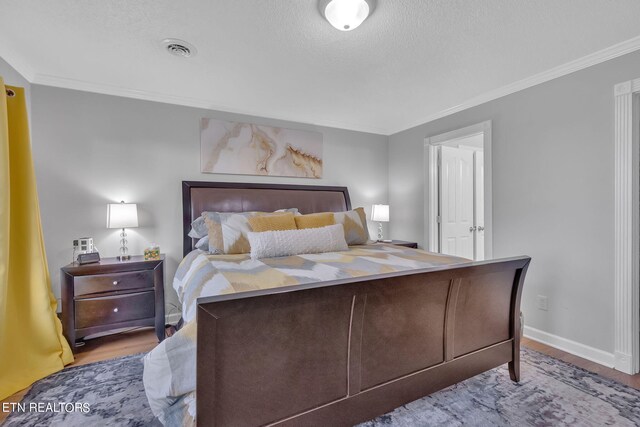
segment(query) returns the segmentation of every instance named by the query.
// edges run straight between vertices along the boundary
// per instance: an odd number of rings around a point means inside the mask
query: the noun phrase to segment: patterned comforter
[[[248,254],[232,255],[214,255],[198,250],[192,252],[183,259],[175,275],[173,286],[182,305],[183,328],[174,335],[161,343],[144,358],[144,381],[145,389],[152,411],[165,426],[195,425],[196,347],[196,319],[197,299],[203,297],[319,282],[340,279],[344,279],[468,262],[465,259],[387,244],[352,246],[348,251],[251,260]]]

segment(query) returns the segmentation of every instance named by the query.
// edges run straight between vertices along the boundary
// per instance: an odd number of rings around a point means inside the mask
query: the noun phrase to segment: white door
[[[485,223],[484,218],[484,156],[482,151],[474,151],[475,177],[474,183],[475,189],[475,199],[474,203],[475,217],[475,228],[476,232],[475,243],[475,260],[485,260],[484,249],[485,242],[484,235],[484,227]]]
[[[474,259],[474,233],[473,229],[474,199],[474,156],[472,151],[452,147],[442,146],[440,160],[440,212],[441,222],[440,233],[441,253],[458,256],[470,259]]]

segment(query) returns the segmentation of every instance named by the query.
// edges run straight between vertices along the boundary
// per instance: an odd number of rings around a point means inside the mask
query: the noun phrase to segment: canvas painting
[[[323,170],[323,136],[319,132],[295,130],[283,128],[224,121],[204,117],[201,121],[201,172],[208,173],[257,175],[311,178],[321,178]]]

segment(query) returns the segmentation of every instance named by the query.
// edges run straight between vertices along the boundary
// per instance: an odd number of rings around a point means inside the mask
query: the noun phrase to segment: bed
[[[145,358],[145,385],[152,408],[166,425],[233,426],[273,425],[348,426],[373,418],[397,407],[507,362],[512,380],[519,381],[520,328],[520,297],[530,257],[475,262],[392,245],[376,244],[350,248],[348,252],[251,261],[247,255],[221,259],[194,250],[195,240],[188,236],[191,222],[204,211],[232,212],[267,211],[295,207],[302,213],[346,211],[352,207],[346,187],[196,182],[183,182],[184,256],[174,284],[182,302],[185,327]],[[212,286],[217,276],[252,277],[236,289]],[[191,276],[209,278],[194,292]],[[284,272],[284,279],[277,284],[269,283]],[[170,369],[171,382],[161,375]],[[235,269],[250,268],[250,274]]]

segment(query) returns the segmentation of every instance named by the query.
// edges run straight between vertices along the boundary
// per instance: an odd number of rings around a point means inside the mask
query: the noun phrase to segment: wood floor
[[[157,345],[157,339],[153,328],[145,328],[97,338],[89,341],[77,350],[74,363],[68,366],[77,366],[137,353],[149,351]],[[535,350],[611,379],[640,390],[640,374],[631,376],[554,348],[523,337],[522,345]],[[28,388],[7,398],[0,403],[9,402],[19,402],[29,390]],[[0,412],[0,423],[4,420],[8,414]]]
[[[629,375],[590,361],[549,346],[527,338],[523,338],[521,345],[548,355],[555,358],[574,365],[602,376],[616,381],[634,388],[640,390],[640,374],[633,375]]]

